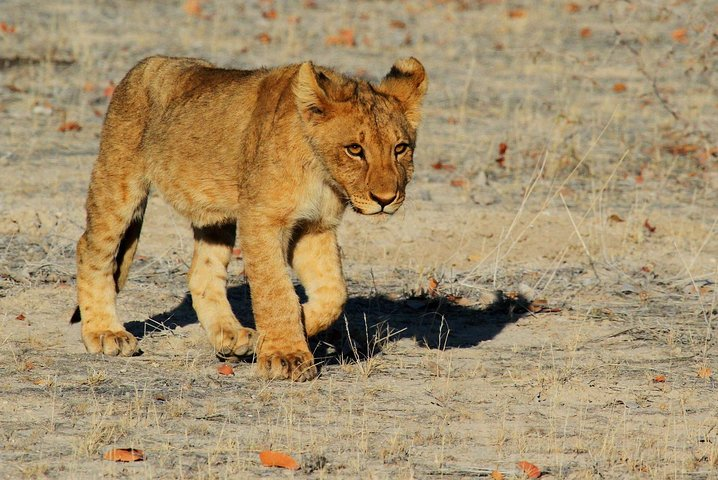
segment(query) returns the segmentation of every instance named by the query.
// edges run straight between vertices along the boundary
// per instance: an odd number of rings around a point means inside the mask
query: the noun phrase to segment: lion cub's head
[[[405,188],[413,173],[413,155],[422,99],[427,89],[427,76],[421,63],[414,58],[398,60],[378,86],[365,81],[347,78],[328,69],[317,67],[308,62],[301,65],[294,82],[294,94],[307,138],[314,150],[324,162],[337,188],[346,196],[355,210],[363,214],[394,213],[404,202]]]

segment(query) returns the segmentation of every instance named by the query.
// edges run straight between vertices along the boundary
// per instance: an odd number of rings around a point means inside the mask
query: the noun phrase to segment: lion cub
[[[120,323],[115,307],[116,294],[125,284],[138,241],[150,186],[154,186],[172,206],[192,221],[195,241],[194,254],[188,278],[194,309],[216,352],[222,356],[256,354],[259,372],[266,377],[306,381],[318,375],[306,338],[325,330],[340,315],[347,296],[335,233],[346,205],[365,215],[393,214],[402,205],[413,170],[412,158],[427,79],[423,66],[414,58],[399,60],[377,86],[309,63],[249,71],[220,69],[201,59],[150,57],[137,64],[117,86],[105,118],[98,157],[92,173],[87,200],[87,227],[77,246],[77,285],[79,306],[72,320],[82,322],[82,338],[88,352],[128,356],[136,351],[137,341]],[[226,293],[227,270],[238,227],[257,331],[242,326],[232,312]],[[291,265],[305,289],[309,300],[301,306],[286,267]]]

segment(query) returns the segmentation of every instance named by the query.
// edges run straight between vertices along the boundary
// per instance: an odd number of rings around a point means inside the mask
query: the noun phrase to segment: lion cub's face
[[[420,105],[427,88],[426,74],[422,65],[414,58],[397,61],[378,87],[361,80],[348,79],[330,70],[317,68],[308,62],[301,66],[295,81],[294,90],[297,106],[300,112],[308,139],[324,163],[339,190],[346,196],[355,210],[366,215],[383,213],[391,214],[398,210],[405,198],[405,188],[413,173],[413,153],[420,116]]]

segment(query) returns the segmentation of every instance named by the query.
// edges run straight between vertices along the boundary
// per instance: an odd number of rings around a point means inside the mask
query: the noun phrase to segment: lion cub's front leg
[[[301,319],[301,308],[287,269],[286,252],[289,234],[278,227],[247,217],[240,219],[241,240],[245,261],[245,271],[250,284],[252,305],[259,337],[257,349],[257,366],[260,374],[267,378],[284,378],[296,381],[305,381],[316,377],[317,371],[313,356],[309,350]]]
[[[327,329],[337,318],[341,313],[347,298],[347,292],[342,272],[340,256],[335,231],[330,229],[317,231],[313,230],[304,232],[298,237],[291,256],[293,267],[308,296],[308,302],[303,305],[304,322],[307,336],[311,337]]]

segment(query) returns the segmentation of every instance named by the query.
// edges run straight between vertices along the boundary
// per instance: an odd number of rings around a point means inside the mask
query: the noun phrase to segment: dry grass
[[[718,12],[710,2],[575,2],[577,9],[562,1],[507,3],[500,1],[315,2],[204,1],[202,18],[186,15],[180,2],[28,2],[5,0],[0,20],[16,27],[16,33],[0,33],[0,385],[0,478],[247,478],[277,474],[258,465],[257,452],[269,448],[286,451],[303,462],[302,476],[316,478],[486,478],[494,468],[518,479],[517,460],[539,464],[547,478],[718,478],[718,395],[714,374],[698,376],[702,368],[718,372],[715,334],[718,298],[717,44]],[[349,214],[340,232],[351,296],[344,319],[316,346],[323,363],[321,378],[305,386],[255,379],[250,365],[238,364],[234,378],[217,376],[215,359],[185,297],[191,245],[188,224],[157,197],[151,198],[138,258],[118,310],[141,336],[142,356],[124,360],[86,356],[76,328],[66,325],[74,304],[74,245],[84,226],[83,202],[106,101],[102,90],[143,57],[155,53],[205,57],[223,66],[254,67],[307,59],[370,77],[382,76],[397,57],[415,55],[428,67],[431,83],[416,159],[417,173],[405,208],[384,224]],[[232,263],[230,298],[240,317],[250,315],[241,259]],[[100,458],[111,447],[141,447],[148,456],[142,464],[116,465]],[[325,38],[346,27],[354,29],[355,47],[325,45]],[[525,300],[544,300],[559,311],[531,313]],[[59,133],[63,121],[79,121],[82,131]],[[440,281],[434,297],[426,291],[430,276]],[[501,142],[508,147],[498,163]]]

